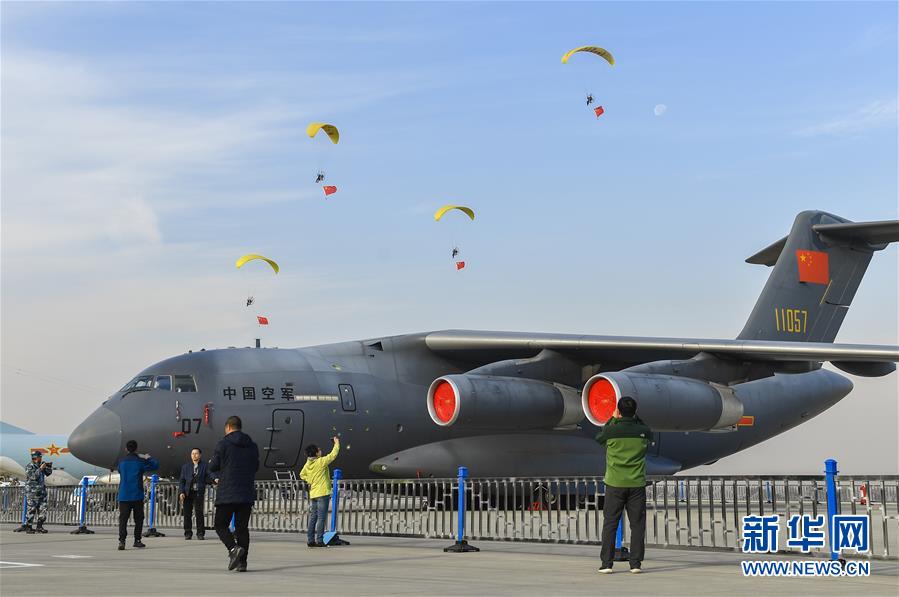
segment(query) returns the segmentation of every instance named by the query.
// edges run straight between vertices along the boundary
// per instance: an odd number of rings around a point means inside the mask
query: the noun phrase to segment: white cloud
[[[657,104],[654,108],[653,112],[655,116],[662,116],[667,110],[667,106],[664,104]]]
[[[899,108],[899,102],[895,99],[873,101],[858,109],[842,117],[831,120],[797,130],[796,134],[803,136],[848,136],[855,135],[872,130],[890,128],[895,128],[897,124],[897,108]]]
[[[235,90],[235,77],[194,71],[187,66],[169,73],[138,63],[100,67],[58,54],[25,52],[4,49],[2,76],[2,248],[6,255],[95,243],[112,243],[117,246],[166,241],[155,223],[172,211],[193,211],[237,205],[246,206],[312,197],[311,193],[257,177],[246,164],[279,146],[288,146],[301,138],[302,123],[316,113],[331,113],[406,92],[418,79],[408,73],[397,73],[389,82],[379,73],[345,74],[343,85],[335,85],[336,75],[269,72],[256,77],[244,75]],[[212,102],[217,108],[203,110],[204,102]],[[301,78],[309,84],[300,86],[291,83]],[[258,88],[270,91],[260,97]]]
[[[3,249],[6,254],[99,241],[111,241],[117,244],[152,243],[162,240],[157,224],[159,211],[169,208],[161,198],[160,190],[189,169],[226,162],[228,157],[246,150],[276,134],[278,124],[291,115],[268,108],[244,110],[223,114],[190,114],[128,104],[120,98],[114,82],[69,59],[53,55],[19,55],[5,51],[3,62],[3,122],[2,141]]]
[[[108,237],[116,241],[137,240],[155,243],[161,241],[161,236],[156,212],[142,198],[134,197],[122,201],[113,209],[105,214],[105,228]]]

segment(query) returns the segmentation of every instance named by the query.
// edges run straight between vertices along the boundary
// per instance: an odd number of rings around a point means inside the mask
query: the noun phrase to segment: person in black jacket
[[[205,540],[204,509],[207,483],[215,483],[215,477],[208,470],[207,464],[201,460],[202,452],[200,448],[193,448],[191,452],[191,462],[187,463],[182,466],[179,482],[179,499],[183,507],[184,525],[184,535],[186,540],[190,540],[193,536],[192,525],[192,514],[195,514],[197,530],[197,540]]]
[[[231,416],[226,421],[224,438],[218,442],[209,465],[209,470],[214,473],[219,473],[218,487],[216,493],[214,527],[220,539],[228,550],[229,556],[228,570],[246,571],[247,565],[247,557],[250,540],[248,526],[255,497],[255,475],[259,467],[259,452],[257,446],[250,437],[241,431],[242,421],[238,416]],[[232,535],[229,527],[233,515],[235,530]]]

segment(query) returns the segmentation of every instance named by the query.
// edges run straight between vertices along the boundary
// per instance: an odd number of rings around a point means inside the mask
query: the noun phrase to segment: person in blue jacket
[[[184,520],[183,524],[185,540],[190,540],[193,534],[192,527],[192,514],[195,514],[198,540],[205,540],[204,510],[206,491],[206,484],[215,482],[215,476],[208,470],[207,463],[202,461],[202,451],[198,447],[191,450],[191,462],[185,463],[182,467],[179,482],[179,499],[182,504]]]
[[[144,517],[144,491],[143,474],[159,469],[159,462],[148,454],[137,455],[137,442],[132,439],[126,443],[127,454],[118,461],[117,467],[120,478],[118,495],[119,509],[119,537],[118,550],[124,550],[127,536],[127,525],[129,517],[133,514],[135,527],[134,534],[134,547],[144,549],[145,545],[141,540],[141,534]]]

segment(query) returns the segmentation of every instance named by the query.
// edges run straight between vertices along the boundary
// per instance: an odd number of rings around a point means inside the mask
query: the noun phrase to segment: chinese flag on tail
[[[337,192],[337,187],[335,186],[327,185],[322,187],[325,195],[328,196]]]
[[[458,270],[462,270],[464,267],[465,269],[465,262],[463,261],[459,261],[457,262],[456,263],[456,269]]]
[[[594,109],[594,110],[596,117],[597,117],[601,116],[604,112],[604,108],[601,106],[599,106]]]
[[[824,252],[805,250],[797,250],[796,252],[799,280],[801,282],[826,285],[829,283],[829,271],[828,254]]]
[[[257,316],[258,324],[261,325],[268,325],[269,323],[268,318],[264,316]]]

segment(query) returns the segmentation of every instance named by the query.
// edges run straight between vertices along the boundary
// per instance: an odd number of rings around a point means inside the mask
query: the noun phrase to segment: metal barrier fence
[[[780,514],[783,527],[792,514],[827,515],[825,478],[821,476],[735,477],[649,477],[647,489],[647,547],[663,547],[741,550],[742,517],[749,514],[761,515]],[[601,543],[603,485],[600,477],[571,478],[479,478],[467,480],[465,487],[465,538],[472,541],[486,540],[586,544]],[[455,539],[459,501],[456,479],[424,479],[404,480],[368,479],[339,481],[337,528],[340,534]],[[867,514],[870,518],[870,558],[899,559],[899,476],[840,476],[837,480],[840,513]],[[304,483],[297,481],[258,481],[250,529],[258,531],[305,532],[310,500]],[[88,488],[84,524],[88,527],[118,524],[117,485],[94,485]],[[48,487],[47,524],[79,525],[82,490],[80,486]],[[183,520],[177,484],[163,481],[156,486],[155,527],[180,528]],[[24,487],[0,487],[0,522],[19,524],[22,519]],[[212,527],[215,488],[210,486],[206,496],[206,527]],[[829,555],[829,550],[819,549],[817,555]],[[627,542],[628,529],[625,524],[623,541]]]

